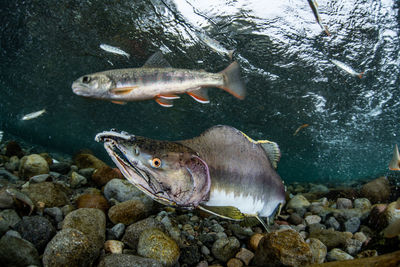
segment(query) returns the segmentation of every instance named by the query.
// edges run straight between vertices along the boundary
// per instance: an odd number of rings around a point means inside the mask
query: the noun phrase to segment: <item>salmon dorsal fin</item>
[[[231,206],[213,206],[199,205],[198,207],[202,210],[214,215],[218,216],[222,218],[238,221],[244,220],[245,216],[240,210],[235,207]]]
[[[145,63],[143,66],[145,68],[171,68],[171,66],[168,61],[164,58],[162,53],[159,51],[158,51],[152,55]]]
[[[255,144],[260,144],[263,149],[268,157],[273,167],[276,169],[281,156],[281,153],[278,144],[274,142],[266,140],[260,140],[256,141],[251,138],[245,134],[246,133],[241,132],[249,141]]]

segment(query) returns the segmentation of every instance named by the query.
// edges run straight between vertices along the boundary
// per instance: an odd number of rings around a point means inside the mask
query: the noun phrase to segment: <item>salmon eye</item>
[[[82,82],[85,83],[89,83],[90,81],[90,77],[86,76],[85,75],[82,79]]]
[[[159,168],[161,165],[161,159],[157,158],[153,158],[152,161],[151,165],[152,165],[153,168]]]

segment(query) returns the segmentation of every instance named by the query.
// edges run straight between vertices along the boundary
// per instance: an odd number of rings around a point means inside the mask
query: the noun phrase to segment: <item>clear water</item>
[[[134,1],[31,0],[26,1],[0,1],[1,40],[0,63],[0,130],[4,131],[5,139],[12,134],[33,143],[66,153],[72,153],[82,148],[89,148],[106,159],[102,146],[93,140],[96,133],[113,128],[153,138],[173,140],[194,137],[212,125],[225,124],[236,127],[255,139],[268,139],[279,143],[282,153],[279,172],[285,181],[318,181],[352,180],[386,174],[394,144],[399,143],[400,81],[399,0],[319,0],[319,11],[332,36],[327,37],[316,22],[306,0],[271,1],[240,0],[234,1],[215,0],[211,1],[160,0]],[[194,32],[201,29],[228,48],[236,49],[234,58],[239,62],[248,91],[247,99],[241,101],[218,89],[210,90],[211,103],[205,106],[186,96],[175,102],[174,108],[164,109],[153,101],[132,102],[124,106],[116,105],[108,102],[82,98],[72,94],[71,83],[81,75],[114,68],[140,67],[151,54],[160,49],[174,67],[206,70],[212,72],[220,71],[230,63],[228,57],[217,54],[198,40]],[[328,59],[336,59],[346,63],[358,71],[365,71],[365,77],[361,79],[350,76],[333,65]],[[103,52],[99,47],[100,42],[116,46],[131,54],[131,60]],[[21,121],[23,115],[46,107],[47,113],[35,120]],[[293,137],[296,128],[305,123],[311,124]]]

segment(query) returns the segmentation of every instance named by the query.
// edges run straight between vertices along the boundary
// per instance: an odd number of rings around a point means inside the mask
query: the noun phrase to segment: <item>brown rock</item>
[[[40,202],[44,203],[45,207],[57,207],[66,205],[68,202],[67,193],[66,195],[67,190],[64,186],[55,183],[49,182],[43,182],[41,183],[30,184],[28,187],[21,190],[23,193],[27,194],[34,204],[37,206],[37,203]]]
[[[144,218],[148,212],[143,202],[139,200],[130,200],[118,204],[114,206],[109,209],[108,215],[110,219],[114,224],[121,223],[128,225],[137,221]]]
[[[257,233],[253,235],[252,235],[249,241],[249,246],[252,250],[256,251],[257,247],[258,247],[259,243],[264,236],[266,235],[263,234]]]
[[[95,170],[92,176],[92,179],[96,185],[100,186],[100,187],[105,185],[110,181],[113,179],[117,178],[122,179],[124,178],[121,173],[118,169],[114,169],[108,166],[103,166]]]
[[[37,154],[30,154],[32,155],[25,156],[21,159],[19,169],[19,176],[22,178],[26,179],[36,175],[49,173],[49,166],[45,159],[44,158]]]
[[[336,231],[331,228],[332,229],[321,229],[311,232],[309,238],[314,238],[318,239],[327,246],[328,250],[338,247],[344,246],[346,244],[346,240],[352,237],[352,234],[350,233]]]
[[[283,265],[294,266],[298,266],[310,264],[312,260],[312,253],[310,247],[304,240],[299,233],[291,229],[286,229],[286,230],[269,233],[261,240],[252,263],[257,266],[265,266],[267,262],[269,266],[279,266]]]
[[[362,186],[361,191],[361,195],[368,199],[373,203],[379,203],[386,202],[388,199],[390,195],[390,187],[388,179],[385,177],[380,177]]]
[[[376,204],[372,206],[371,211],[368,218],[368,223],[370,226],[378,231],[382,230],[384,228],[388,225],[387,222],[385,214],[385,212],[387,208],[387,204]]]
[[[122,254],[123,249],[124,247],[124,243],[120,241],[116,240],[107,240],[104,244],[104,248],[106,252],[110,252],[114,254]]]
[[[40,153],[39,155],[45,159],[49,166],[53,164],[53,160],[49,154],[47,153]]]
[[[132,224],[127,227],[123,236],[122,241],[123,242],[132,249],[136,250],[137,248],[137,244],[141,233],[145,230],[151,228],[157,228],[161,230],[163,230],[163,225],[158,221],[152,217],[148,217],[148,218],[139,221]]]
[[[254,258],[254,253],[249,250],[245,248],[241,248],[239,252],[237,253],[235,257],[238,259],[239,259],[244,262],[245,265],[249,265],[250,261]]]
[[[341,261],[329,262],[321,264],[315,264],[309,266],[311,267],[353,267],[376,266],[387,267],[394,266],[399,266],[400,262],[400,251],[396,251],[396,252],[374,257],[361,258],[352,260]]]
[[[102,210],[106,214],[109,208],[109,204],[106,198],[100,194],[82,194],[76,201],[77,208],[96,208]]]
[[[78,154],[74,157],[74,161],[75,163],[79,169],[91,168],[98,169],[106,165],[105,163],[93,155],[88,153],[82,153]]]
[[[7,157],[16,156],[19,158],[23,157],[24,154],[21,148],[17,142],[13,141],[9,141],[6,146],[6,149],[5,154]]]
[[[231,258],[227,263],[227,267],[241,267],[243,266],[243,262],[240,260],[235,258]]]

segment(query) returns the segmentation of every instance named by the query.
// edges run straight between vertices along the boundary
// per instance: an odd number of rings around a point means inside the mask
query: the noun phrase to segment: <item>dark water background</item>
[[[394,144],[399,142],[400,93],[399,72],[400,67],[399,14],[399,0],[318,0],[322,20],[333,34],[329,38],[319,27],[306,0],[270,1],[166,1],[138,1],[28,0],[28,1],[0,1],[1,40],[0,61],[0,130],[19,137],[52,150],[72,153],[82,148],[89,148],[106,159],[102,146],[93,140],[96,133],[113,128],[153,138],[173,140],[194,137],[209,127],[218,124],[226,124],[236,127],[255,139],[268,139],[279,143],[282,153],[279,172],[285,181],[317,180],[321,181],[352,180],[386,174]],[[71,84],[78,76],[114,68],[140,67],[151,54],[160,49],[173,67],[206,70],[212,72],[220,71],[229,64],[229,59],[216,53],[199,41],[194,32],[201,29],[226,47],[236,49],[234,58],[239,62],[248,91],[247,99],[241,101],[218,89],[210,90],[211,104],[203,105],[186,96],[174,102],[174,108],[162,108],[153,101],[131,102],[124,106],[78,97],[71,92]],[[348,75],[333,65],[328,59],[336,59],[346,63],[359,71],[365,71],[365,78],[359,79]],[[100,42],[116,46],[131,54],[131,60],[102,51],[99,47]],[[45,108],[48,112],[35,120],[21,121],[22,115]],[[293,137],[296,128],[305,123],[311,124]]]

